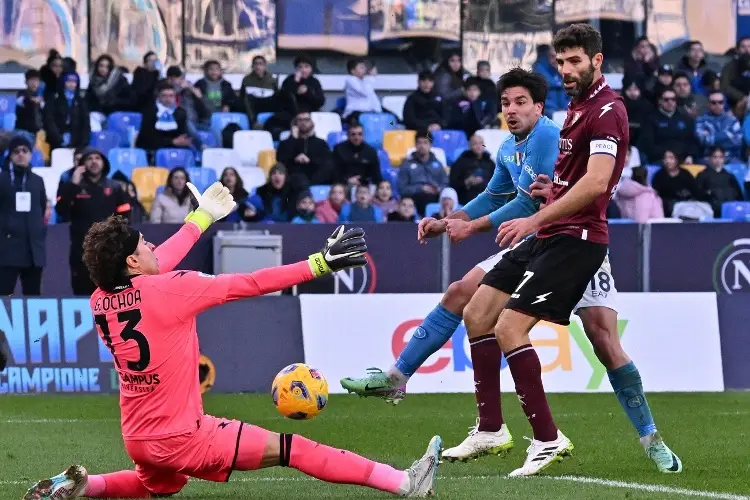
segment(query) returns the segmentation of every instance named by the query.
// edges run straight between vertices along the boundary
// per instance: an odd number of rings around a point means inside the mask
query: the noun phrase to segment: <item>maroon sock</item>
[[[516,391],[522,407],[533,430],[534,439],[545,442],[557,440],[557,430],[546,398],[541,375],[541,365],[537,354],[531,344],[526,344],[507,353],[506,357],[515,385]]]
[[[475,338],[470,340],[470,348],[474,372],[475,394],[479,416],[479,430],[491,432],[499,431],[503,424],[500,394],[500,369],[502,352],[493,333]]]

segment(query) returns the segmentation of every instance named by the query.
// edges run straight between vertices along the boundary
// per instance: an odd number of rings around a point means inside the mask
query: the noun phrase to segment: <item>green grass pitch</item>
[[[506,419],[517,446],[505,457],[485,457],[469,463],[441,464],[437,486],[438,497],[452,500],[496,498],[503,500],[526,499],[549,499],[564,500],[713,498],[731,500],[750,499],[750,393],[727,393],[719,394],[655,394],[648,397],[662,435],[684,462],[684,473],[677,475],[660,475],[645,456],[629,423],[612,394],[550,395],[550,402],[558,424],[576,445],[574,456],[549,469],[542,478],[508,479],[504,476],[523,462],[530,429],[514,395],[503,398]],[[431,435],[440,434],[448,447],[462,440],[475,417],[475,405],[472,394],[410,395],[395,408],[375,399],[361,399],[354,396],[333,396],[326,411],[311,422],[286,421],[275,412],[269,395],[208,395],[204,398],[207,413],[236,418],[277,431],[298,433],[405,469],[422,453]],[[122,446],[116,396],[0,396],[0,499],[20,499],[28,486],[38,479],[58,473],[73,462],[85,465],[92,474],[133,467]],[[387,494],[368,489],[328,484],[308,479],[298,471],[276,468],[253,472],[235,472],[227,485],[194,480],[175,498],[196,499],[344,499],[389,498]]]

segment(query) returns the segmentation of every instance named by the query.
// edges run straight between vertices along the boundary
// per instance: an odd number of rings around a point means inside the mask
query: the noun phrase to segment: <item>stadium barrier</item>
[[[637,363],[647,391],[722,391],[724,387],[716,295],[712,293],[625,294],[618,297],[620,337],[625,348]],[[336,382],[342,377],[360,373],[369,366],[389,367],[421,321],[440,299],[438,294],[401,295],[382,294],[376,295],[300,296],[305,360],[327,376],[332,393],[343,391]],[[531,336],[541,359],[545,387],[548,392],[606,392],[611,390],[604,367],[597,360],[578,319],[574,316],[569,327],[542,322],[533,329]],[[409,382],[409,392],[472,392],[473,376],[467,335],[463,325],[442,349],[432,356]],[[512,391],[515,385],[503,359],[501,376],[503,391]],[[335,310],[339,328],[332,327],[330,310]]]

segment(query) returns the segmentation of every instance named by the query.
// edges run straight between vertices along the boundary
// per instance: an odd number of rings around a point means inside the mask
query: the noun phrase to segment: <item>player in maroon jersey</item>
[[[573,97],[559,140],[560,155],[556,164],[551,194],[546,207],[530,217],[506,222],[499,228],[497,241],[503,245],[510,244],[512,250],[487,274],[465,313],[465,320],[476,328],[492,329],[508,362],[520,402],[535,433],[524,466],[512,472],[511,476],[534,475],[571,452],[573,445],[555,426],[544,391],[539,359],[529,339],[529,331],[541,319],[567,326],[572,311],[606,257],[608,240],[606,209],[622,170],[629,143],[627,114],[622,100],[607,84],[601,73],[603,57],[601,35],[589,24],[576,24],[560,30],[555,36],[554,45],[566,92]],[[623,351],[622,366],[630,366],[623,375],[625,390],[617,391],[618,397],[640,409],[647,408],[637,371]],[[665,455],[677,473],[682,467],[671,451]],[[502,311],[495,323],[487,322],[487,310]]]

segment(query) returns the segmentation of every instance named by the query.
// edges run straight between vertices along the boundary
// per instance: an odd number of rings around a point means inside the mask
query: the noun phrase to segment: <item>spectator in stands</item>
[[[295,201],[292,189],[290,185],[287,181],[287,168],[281,163],[277,163],[270,170],[267,183],[257,188],[256,193],[250,200],[256,214],[252,217],[260,217],[260,220],[265,220],[275,222],[287,222],[291,219],[295,209]],[[248,217],[247,210],[244,217]]]
[[[37,296],[41,294],[41,278],[46,256],[46,225],[50,215],[44,182],[40,176],[32,172],[30,165],[32,145],[24,136],[14,136],[8,146],[9,155],[0,174],[0,296],[7,296],[13,294],[19,276],[21,281],[23,294],[27,296]]]
[[[313,197],[310,191],[303,191],[297,196],[296,214],[291,222],[297,224],[304,224],[308,223],[319,224],[320,222],[316,216],[315,205]]]
[[[677,109],[677,99],[674,90],[666,89],[662,93],[659,99],[658,108],[643,126],[641,131],[639,149],[646,157],[649,163],[657,163],[664,157],[664,153],[668,150],[685,159],[685,163],[693,163],[693,159],[700,155],[699,144],[695,136],[695,123],[693,119],[681,110]]]
[[[90,148],[84,151],[81,159],[82,165],[75,169],[69,182],[62,183],[58,190],[58,199],[55,209],[62,219],[70,221],[70,244],[69,261],[71,268],[71,281],[74,294],[88,296],[92,294],[96,287],[91,281],[87,270],[82,261],[82,247],[84,237],[92,225],[105,219],[114,213],[129,217],[131,208],[127,196],[120,188],[117,182],[107,177],[110,170],[110,165],[106,155],[95,149]]]
[[[489,128],[493,122],[497,119],[497,100],[486,100],[481,97],[481,92],[478,80],[473,77],[469,77],[464,83],[464,97],[460,99],[451,106],[448,117],[449,127],[453,129],[463,130],[468,138],[474,135],[477,130]]]
[[[141,203],[138,196],[137,189],[132,181],[124,174],[119,170],[112,175],[112,179],[118,183],[121,189],[127,198],[127,202],[130,206],[130,213],[128,217],[130,224],[139,224],[148,221],[148,216],[147,212]]]
[[[354,201],[350,204],[342,206],[338,221],[339,223],[354,222],[383,222],[384,218],[383,213],[380,208],[373,203],[373,195],[369,185],[364,184],[357,186]]]
[[[43,114],[43,121],[46,134],[46,140],[52,149],[61,148],[83,148],[89,144],[90,136],[90,119],[86,102],[79,93],[79,76],[75,73],[65,73],[61,79],[62,83],[58,91],[46,104]]]
[[[407,196],[401,198],[397,210],[390,213],[387,218],[388,222],[417,222],[417,213],[414,200]]]
[[[373,204],[381,209],[384,215],[384,221],[386,221],[388,215],[398,209],[398,200],[393,195],[393,189],[390,180],[382,180],[378,185],[373,200]]]
[[[96,60],[86,93],[86,101],[90,112],[96,112],[106,116],[117,111],[125,111],[133,108],[133,95],[129,84],[122,68],[115,67],[112,57],[106,54],[101,56]]]
[[[635,80],[629,80],[628,77],[623,77],[623,97],[625,104],[629,122],[630,140],[630,144],[634,144],[638,143],[642,126],[654,113],[654,108],[650,101],[644,96],[642,90]]]
[[[347,63],[347,70],[349,74],[345,79],[344,92],[344,96],[346,100],[346,105],[342,117],[348,120],[350,124],[357,122],[360,113],[367,112],[381,112],[382,109],[380,101],[374,90],[374,75],[368,75],[366,63],[363,58],[349,60]],[[372,71],[376,70],[373,66]]]
[[[658,105],[658,101],[661,94],[665,89],[671,89],[672,87],[674,72],[670,65],[662,65],[657,72],[657,78],[650,90],[648,85],[644,88],[644,92],[654,105]]]
[[[151,106],[156,94],[156,86],[160,78],[161,64],[154,52],[150,51],[143,56],[143,65],[138,67],[134,70],[132,83],[131,86],[134,97],[134,109],[139,112],[144,112]]]
[[[282,89],[289,95],[294,96],[298,110],[304,109],[310,112],[315,112],[320,110],[325,102],[325,97],[319,80],[313,76],[313,61],[305,55],[299,55],[294,59],[295,73],[287,77],[282,84]]]
[[[156,195],[151,209],[150,220],[153,223],[173,223],[177,224],[182,223],[192,208],[190,193],[186,186],[187,182],[190,182],[190,177],[184,167],[175,167],[170,172],[167,179],[164,191]]]
[[[684,73],[680,72],[675,74],[672,87],[675,92],[677,99],[677,106],[688,115],[692,118],[695,119],[705,113],[708,108],[708,102],[705,96],[693,93],[693,91],[689,77]]]
[[[449,105],[460,99],[463,95],[463,81],[471,75],[463,68],[461,54],[457,52],[452,52],[435,71],[436,93],[441,96],[443,102]]]
[[[721,83],[720,79],[719,74],[711,70],[706,70],[701,78],[700,85],[701,87],[699,93],[707,97],[708,97],[711,92],[717,91],[721,92]]]
[[[315,213],[318,220],[323,223],[336,223],[339,219],[339,215],[343,206],[347,204],[346,195],[347,186],[342,183],[336,183],[331,186],[327,199],[316,203]]]
[[[704,148],[703,155],[708,156],[709,150],[714,146],[719,146],[723,148],[729,161],[741,159],[741,150],[743,135],[740,124],[735,116],[725,111],[725,97],[720,91],[714,91],[709,96],[709,109],[707,113],[699,117],[696,123],[696,134],[701,144]]]
[[[703,199],[709,202],[713,209],[715,218],[721,218],[721,206],[724,202],[737,201],[742,201],[743,197],[742,190],[736,177],[725,169],[725,152],[721,146],[712,146],[708,159],[708,167],[699,173],[696,178],[696,182]]]
[[[53,94],[56,92],[60,77],[61,77],[64,71],[63,60],[59,52],[55,49],[51,49],[48,54],[48,57],[45,64],[40,69],[40,74],[42,83],[41,90],[42,95]]]
[[[17,92],[15,113],[16,117],[15,130],[20,131],[28,132],[30,141],[34,142],[31,137],[35,137],[36,133],[43,128],[43,110],[45,103],[41,83],[40,72],[36,70],[31,69],[25,72],[26,89]]]
[[[234,211],[222,220],[229,222],[239,222],[242,218],[242,214],[239,208],[244,206],[249,194],[245,188],[243,180],[237,171],[234,167],[226,167],[222,172],[219,180],[230,192],[236,202],[238,209]]]
[[[693,92],[698,93],[701,87],[700,82],[704,72],[708,70],[703,44],[699,41],[695,40],[688,41],[688,52],[681,58],[676,67],[676,71],[685,73],[688,76]]]
[[[172,86],[176,94],[176,104],[185,111],[189,128],[192,130],[188,132],[192,137],[197,135],[197,131],[192,131],[198,124],[210,122],[210,115],[203,101],[203,95],[201,91],[190,83],[185,77],[185,75],[181,68],[177,66],[170,66],[167,70],[167,80]]]
[[[349,126],[347,133],[347,140],[336,145],[333,150],[333,162],[335,170],[335,176],[337,180],[350,186],[357,186],[361,184],[371,184],[375,185],[381,181],[382,177],[378,153],[372,146],[364,142],[364,134],[363,127],[357,123]]]
[[[136,146],[149,151],[155,151],[161,148],[189,148],[192,144],[192,140],[188,134],[188,120],[186,111],[176,104],[176,94],[173,86],[167,82],[160,82],[157,87],[157,99],[150,109],[145,111],[140,132],[137,139]]]
[[[645,35],[636,40],[634,47],[630,54],[625,58],[623,78],[632,81],[636,81],[645,87],[652,87],[655,83],[655,76],[659,68],[659,60],[654,46]]]
[[[255,124],[259,113],[277,113],[281,111],[279,99],[277,95],[278,83],[277,77],[268,71],[266,59],[261,55],[256,55],[252,61],[252,71],[243,78],[240,89],[239,97],[241,105],[251,124]],[[290,113],[281,120],[281,128],[287,128],[292,118]],[[270,119],[280,118],[275,116]]]
[[[498,100],[497,91],[496,83],[492,80],[491,70],[491,66],[489,62],[485,60],[480,60],[477,64],[477,71],[476,78],[479,83],[482,99],[488,100]]]
[[[448,186],[448,176],[443,166],[431,151],[432,142],[428,132],[421,131],[416,134],[416,151],[404,160],[398,172],[399,192],[402,196],[410,197],[420,214],[424,213],[425,206],[429,203],[438,201],[438,196],[442,189]]]
[[[691,173],[685,169],[681,167],[678,156],[670,150],[665,150],[661,163],[662,167],[654,176],[651,184],[662,200],[663,204],[663,211],[666,217],[671,217],[675,203],[683,201],[696,201],[701,198],[695,179]]]
[[[331,152],[326,141],[315,136],[313,123],[309,111],[300,111],[295,118],[294,126],[297,133],[280,142],[277,152],[277,160],[287,166],[289,177],[289,182],[297,193],[306,189],[311,185],[331,184],[333,180],[333,170]]]
[[[204,65],[204,77],[196,82],[195,87],[201,94],[201,99],[206,110],[208,119],[204,123],[209,126],[210,115],[215,112],[230,112],[236,107],[236,95],[232,87],[231,83],[224,78],[222,68],[219,62],[215,60],[209,60]]]
[[[405,126],[410,130],[427,130],[431,132],[441,129],[444,123],[444,106],[442,97],[434,91],[434,76],[432,72],[428,71],[421,71],[418,76],[418,88],[408,96],[404,106],[403,117]]]
[[[447,187],[442,190],[440,194],[440,207],[439,211],[429,215],[432,217],[439,220],[448,217],[457,210],[459,204],[456,190],[450,187]]]
[[[450,171],[450,185],[456,190],[459,202],[464,205],[485,190],[494,172],[495,164],[485,147],[483,138],[475,134],[469,141],[469,149],[463,152],[455,162]]]
[[[555,111],[559,111],[566,110],[570,99],[565,92],[561,75],[559,74],[556,59],[556,54],[553,47],[549,45],[544,44],[537,46],[537,59],[533,66],[534,71],[543,75],[548,82],[549,88],[545,102],[544,111],[546,116],[551,117]]]
[[[744,117],[746,112],[747,101],[750,94],[750,36],[744,36],[737,41],[735,57],[724,65],[721,71],[721,90],[727,97],[736,117]]]
[[[654,189],[648,185],[648,173],[645,167],[625,168],[615,193],[614,200],[620,212],[622,217],[634,220],[639,223],[644,223],[651,218],[664,218],[663,202]],[[626,159],[626,165],[629,165],[631,152],[629,150]]]

